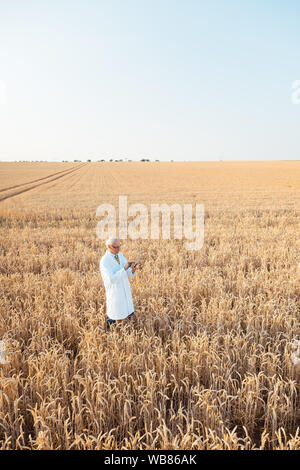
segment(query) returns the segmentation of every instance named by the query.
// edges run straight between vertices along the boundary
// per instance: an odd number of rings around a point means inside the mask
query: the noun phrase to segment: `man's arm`
[[[110,265],[102,262],[100,262],[100,270],[102,277],[102,278],[107,280],[112,284],[114,284],[121,280],[123,277],[127,275],[126,271],[124,268],[120,268],[117,272],[113,273]]]
[[[129,267],[126,272],[127,272],[128,277],[135,277],[135,273],[132,272],[131,267]],[[122,256],[124,260],[126,266],[127,260],[126,258],[123,254]]]
[[[136,272],[133,273],[131,269],[131,267],[129,267],[127,271],[128,277],[135,277],[136,276]]]

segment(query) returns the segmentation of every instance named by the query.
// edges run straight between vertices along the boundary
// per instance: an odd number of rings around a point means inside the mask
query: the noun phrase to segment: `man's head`
[[[121,243],[119,238],[117,237],[111,237],[107,240],[106,241],[106,246],[109,251],[114,254],[118,254],[120,249]]]

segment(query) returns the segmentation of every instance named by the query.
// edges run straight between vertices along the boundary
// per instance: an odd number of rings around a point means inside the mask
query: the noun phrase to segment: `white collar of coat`
[[[109,256],[110,254],[112,258],[113,257],[114,259],[115,255],[107,249],[106,252]],[[120,253],[119,251],[118,256]]]

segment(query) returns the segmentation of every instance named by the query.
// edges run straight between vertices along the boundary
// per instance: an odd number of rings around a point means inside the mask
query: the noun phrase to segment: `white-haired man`
[[[136,267],[133,262],[128,262],[120,251],[121,244],[119,238],[115,237],[111,237],[106,242],[106,251],[100,262],[100,271],[106,291],[106,303],[107,329],[109,329],[111,324],[112,324],[119,320],[123,320],[134,314],[134,308],[129,280],[128,277],[134,277],[135,275]]]

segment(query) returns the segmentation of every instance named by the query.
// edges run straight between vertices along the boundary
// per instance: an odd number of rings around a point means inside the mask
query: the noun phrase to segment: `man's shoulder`
[[[106,253],[101,257],[100,262],[100,264],[104,264],[108,263],[111,259],[111,256],[107,253]]]

